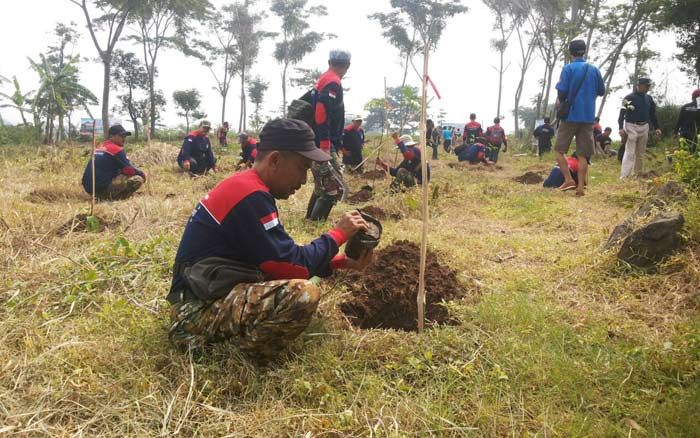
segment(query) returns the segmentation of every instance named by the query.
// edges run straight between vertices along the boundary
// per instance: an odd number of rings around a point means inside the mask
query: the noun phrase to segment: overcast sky
[[[450,122],[463,123],[471,112],[476,112],[483,123],[489,123],[496,114],[498,76],[494,68],[498,62],[498,54],[491,47],[493,17],[480,1],[466,0],[471,12],[451,18],[436,51],[431,55],[430,74],[442,95],[442,100],[434,99],[429,112],[434,115],[444,108]],[[389,0],[327,0],[329,15],[313,20],[311,24],[314,30],[335,33],[338,38],[324,42],[298,66],[308,68],[326,68],[329,49],[346,48],[353,53],[352,67],[343,85],[350,90],[346,93],[346,112],[363,113],[364,104],[373,97],[383,97],[384,76],[392,87],[400,84],[402,71],[397,51],[382,39],[380,26],[366,18],[368,14],[389,9]],[[5,19],[0,29],[1,52],[0,74],[10,77],[16,74],[24,91],[35,89],[38,78],[29,67],[27,57],[37,57],[54,39],[52,33],[57,22],[76,22],[82,35],[76,51],[91,60],[80,65],[83,83],[100,97],[102,88],[102,65],[95,61],[96,51],[88,35],[80,9],[67,0],[4,0]],[[203,109],[216,125],[220,119],[221,99],[213,89],[214,81],[207,68],[176,51],[166,51],[161,54],[157,66],[160,74],[156,86],[164,91],[168,104],[163,120],[168,126],[181,123],[172,104],[172,91],[193,88],[199,89],[203,96]],[[652,66],[652,77],[658,85],[655,94],[666,92],[671,102],[682,103],[689,99],[690,84],[685,75],[680,72],[673,55],[676,51],[673,35],[665,34],[652,38],[649,44],[662,55]],[[253,73],[269,82],[270,87],[265,97],[264,114],[274,114],[281,103],[281,69],[272,56],[274,42],[265,41]],[[513,38],[506,56],[510,65],[504,81],[503,105],[504,127],[509,131],[513,130],[512,109],[519,68],[515,50],[517,43]],[[538,91],[538,79],[542,76],[543,64],[537,60],[530,70],[522,104],[527,104]],[[602,123],[614,127],[620,100],[628,91],[626,87],[613,95],[606,107]],[[228,99],[227,119],[235,129],[238,125],[239,101],[235,85]],[[263,25],[266,30],[277,31],[280,20],[270,15]],[[2,109],[2,116],[6,121],[17,122],[19,117],[14,110]],[[628,74],[623,67],[616,76],[616,84],[624,83]],[[120,41],[118,48],[140,52],[125,41]],[[420,79],[413,72],[408,79],[414,85],[419,85]],[[292,90],[287,94],[293,98],[302,94],[301,90]],[[260,0],[258,8],[269,8],[268,0]],[[210,0],[217,8],[227,2],[223,0]],[[199,26],[195,31],[208,32],[207,27]],[[112,92],[110,106],[116,101],[116,93]],[[91,110],[96,115],[100,114],[98,106]],[[422,60],[416,58],[416,66],[422,66]]]

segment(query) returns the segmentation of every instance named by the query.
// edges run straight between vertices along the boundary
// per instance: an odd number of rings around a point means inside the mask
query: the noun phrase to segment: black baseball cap
[[[260,140],[257,147],[258,151],[291,151],[299,154],[316,162],[327,162],[331,160],[331,156],[316,146],[315,141],[315,134],[308,124],[300,120],[279,118],[271,121],[266,124],[260,133]]]
[[[642,77],[643,78],[639,78],[637,82],[637,85],[650,85],[652,84],[652,80],[650,78]]]
[[[570,42],[569,46],[569,50],[572,55],[577,56],[582,56],[586,53],[587,45],[586,47],[586,42],[583,40],[574,40]]]
[[[120,136],[129,136],[133,134],[129,131],[126,131],[124,127],[120,124],[116,124],[116,125],[111,126],[108,131],[108,135],[111,136],[119,135]]]

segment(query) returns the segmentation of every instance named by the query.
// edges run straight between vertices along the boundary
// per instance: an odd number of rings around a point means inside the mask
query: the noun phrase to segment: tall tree
[[[494,31],[498,32],[498,37],[491,39],[490,43],[492,48],[496,50],[499,54],[499,66],[497,70],[499,77],[497,108],[496,116],[501,117],[501,107],[503,87],[503,77],[505,72],[508,67],[504,63],[504,56],[510,39],[516,27],[515,21],[510,19],[508,11],[512,2],[505,0],[483,0],[483,2],[495,15]]]
[[[282,65],[282,111],[285,118],[287,110],[287,75],[289,67],[297,64],[302,61],[305,56],[314,50],[323,39],[325,34],[309,30],[310,26],[308,22],[310,17],[318,17],[327,15],[327,10],[325,6],[308,6],[308,0],[272,0],[271,11],[281,19],[281,40],[276,43],[274,54],[275,59]]]
[[[402,54],[408,53],[407,63],[412,64],[412,55],[423,51],[427,44],[431,50],[436,47],[446,26],[447,20],[455,15],[467,12],[468,8],[461,4],[461,0],[391,0],[392,11],[385,13],[376,13],[369,16],[378,22],[387,30],[383,34],[393,45],[401,50],[405,50]],[[398,128],[403,129],[407,122],[405,119]],[[409,41],[408,35],[413,35]]]
[[[265,18],[265,14],[252,11],[252,7],[256,4],[255,0],[247,0],[235,3],[229,6],[232,25],[235,30],[234,35],[236,48],[235,55],[236,59],[235,64],[237,68],[240,79],[240,104],[239,131],[245,131],[246,127],[247,114],[246,107],[246,91],[245,86],[248,73],[256,61],[259,54],[260,44],[264,39],[278,35],[275,33],[267,32],[260,29],[260,23]]]
[[[194,22],[202,22],[208,18],[208,10],[212,7],[208,0],[140,0],[131,17],[136,26],[136,33],[128,37],[142,46],[144,63],[148,76],[148,85],[150,102],[150,114],[156,114],[155,92],[156,64],[161,50],[171,48],[178,48],[187,53],[190,49],[188,43],[188,37],[192,38],[197,34],[193,29]],[[151,138],[155,135],[156,119],[151,117],[149,129]]]
[[[614,91],[613,82],[614,77],[625,49],[629,43],[634,41],[640,33],[647,29],[649,24],[659,19],[660,15],[657,0],[631,0],[629,4],[618,4],[605,9],[605,18],[601,23],[601,43],[603,56],[601,56],[602,60],[597,63],[603,72],[603,78],[606,88],[606,93],[602,98],[598,110],[598,115],[602,114],[610,92]]]
[[[264,95],[270,85],[259,77],[256,77],[250,81],[248,85],[248,94],[254,106],[254,112],[251,120],[251,124],[254,130],[259,131],[263,125],[263,121],[260,112],[261,107],[264,100]]]
[[[115,107],[116,111],[125,112],[129,115],[133,125],[135,139],[139,138],[139,122],[142,117],[138,110],[139,93],[148,91],[148,74],[145,68],[134,53],[118,50],[115,51],[113,60],[112,83],[115,90],[125,90],[126,93],[119,95],[120,106]]]
[[[109,126],[109,98],[112,55],[117,43],[120,39],[125,25],[133,9],[139,2],[138,0],[67,0],[80,7],[83,13],[91,39],[97,51],[103,66],[102,116],[104,135],[107,138]],[[98,40],[98,35],[101,31],[106,33],[106,39],[103,45]]]
[[[190,90],[175,91],[173,94],[173,98],[176,105],[181,111],[177,113],[180,116],[185,117],[186,123],[186,131],[189,132],[190,123],[190,119],[201,119],[207,116],[203,113],[202,113],[199,108],[201,104],[201,97],[199,92],[195,89],[188,89]]]
[[[681,50],[677,57],[681,64],[681,70],[689,74],[694,78],[697,85],[700,86],[700,8],[695,0],[661,0],[660,3],[662,15],[662,26],[671,28],[675,30],[677,46]]]
[[[367,131],[381,131],[387,119],[392,129],[403,129],[413,132],[418,126],[420,115],[420,98],[417,87],[406,86],[404,87],[388,87],[387,92],[388,103],[384,97],[373,99],[366,104],[364,108],[368,113],[365,122],[365,127]]]
[[[296,75],[298,76],[292,77],[291,76],[289,81],[291,86],[297,88],[308,90],[312,89],[316,83],[319,77],[323,74],[322,70],[315,68],[310,69],[302,68],[295,68]]]

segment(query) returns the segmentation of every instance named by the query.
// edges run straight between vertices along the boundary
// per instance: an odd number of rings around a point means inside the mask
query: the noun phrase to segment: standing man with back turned
[[[558,116],[560,120],[560,125],[556,141],[556,158],[565,179],[564,183],[559,189],[564,191],[576,188],[576,196],[584,196],[588,163],[594,152],[593,126],[595,119],[595,111],[596,97],[605,95],[605,87],[603,79],[598,68],[586,62],[584,58],[586,51],[586,43],[582,40],[574,40],[569,45],[569,51],[573,61],[564,67],[556,88],[558,92]],[[576,139],[576,154],[579,160],[578,185],[569,171],[566,155],[574,138]]]
[[[620,180],[641,173],[649,136],[649,123],[653,124],[657,136],[662,135],[656,115],[656,105],[652,97],[647,94],[651,87],[651,78],[639,78],[634,93],[628,95],[624,98],[618,121],[620,137],[627,136],[627,141],[623,158]]]

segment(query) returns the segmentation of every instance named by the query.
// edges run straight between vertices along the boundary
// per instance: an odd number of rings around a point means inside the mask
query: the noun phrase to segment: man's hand
[[[183,170],[189,172],[191,167],[190,166],[190,162],[188,161],[184,161],[183,164]]]
[[[366,222],[362,217],[359,211],[355,210],[344,214],[341,218],[336,225],[336,228],[343,232],[348,239],[355,235],[358,231],[367,230],[368,226]]]
[[[662,134],[662,130],[657,128],[655,131],[655,135],[658,137],[660,137]]]
[[[624,129],[620,129],[619,132],[619,134],[623,139],[626,134],[625,130]]]
[[[346,259],[345,266],[346,269],[349,269],[361,271],[363,270],[373,262],[374,258],[374,254],[373,249],[369,249],[362,254],[358,260],[354,260],[349,258]]]

